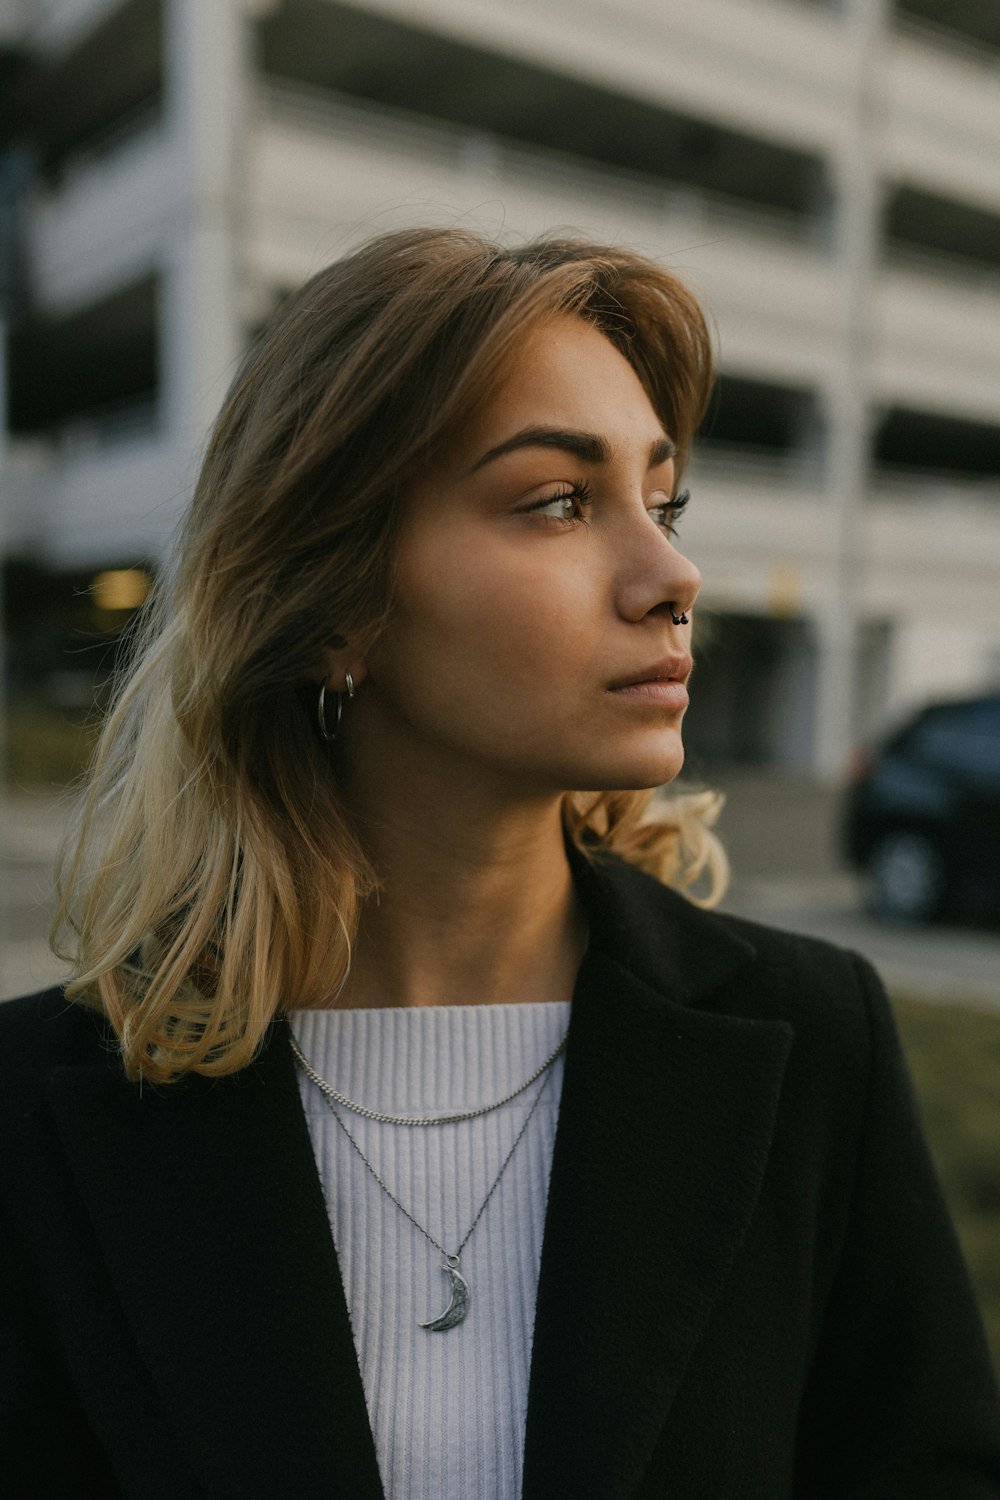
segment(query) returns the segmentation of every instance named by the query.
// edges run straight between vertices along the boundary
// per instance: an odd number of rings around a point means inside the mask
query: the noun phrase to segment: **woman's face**
[[[522,794],[655,786],[674,777],[682,765],[681,729],[690,664],[690,626],[674,626],[670,613],[690,612],[700,581],[698,570],[678,551],[672,535],[673,449],[633,369],[605,336],[578,317],[561,316],[528,336],[511,375],[463,431],[444,461],[406,496],[401,527],[394,620],[364,660],[365,681],[348,715],[357,720],[358,748],[377,743],[403,772],[433,761],[446,776],[478,776]]]

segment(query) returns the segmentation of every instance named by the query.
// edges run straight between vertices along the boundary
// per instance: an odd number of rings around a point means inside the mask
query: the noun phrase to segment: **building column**
[[[835,521],[835,551],[827,590],[816,622],[820,648],[815,769],[823,777],[834,781],[843,773],[855,734],[858,656],[864,601],[863,585],[865,504],[870,482],[873,393],[871,389],[873,294],[879,246],[881,212],[878,149],[883,55],[891,16],[889,0],[849,0],[844,20],[852,35],[855,64],[853,99],[835,155],[835,269],[840,285],[840,345],[827,401],[829,428],[826,493]]]
[[[188,490],[208,432],[237,365],[244,343],[241,308],[249,183],[248,158],[253,74],[249,8],[244,0],[166,0],[164,41],[167,87],[167,127],[177,151],[181,187],[166,246],[161,313],[164,413],[180,464],[179,484]]]

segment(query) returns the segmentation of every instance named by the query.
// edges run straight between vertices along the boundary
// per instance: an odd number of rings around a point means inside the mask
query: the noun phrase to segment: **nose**
[[[693,606],[701,587],[701,575],[694,563],[679,551],[664,531],[655,529],[647,514],[640,525],[629,529],[629,544],[621,559],[617,580],[618,610],[626,620],[637,622],[658,611],[679,621]]]

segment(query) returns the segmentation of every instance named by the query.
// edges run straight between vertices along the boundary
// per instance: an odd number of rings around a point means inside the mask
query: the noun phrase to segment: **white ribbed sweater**
[[[529,1368],[545,1205],[562,1079],[562,1057],[558,1058],[530,1124],[462,1256],[461,1269],[471,1288],[471,1307],[464,1322],[445,1332],[428,1332],[417,1325],[437,1316],[449,1302],[449,1284],[438,1253],[379,1188],[341,1130],[319,1090],[300,1072],[300,1089],[336,1246],[386,1500],[519,1500]],[[293,1012],[292,1029],[303,1051],[318,1072],[349,1098],[383,1112],[418,1115],[472,1108],[501,1098],[530,1076],[566,1033],[569,1002],[557,1003]],[[515,1101],[477,1120],[439,1127],[407,1128],[371,1122],[345,1110],[338,1111],[370,1163],[409,1211],[451,1252],[468,1231],[541,1086],[541,1079]]]

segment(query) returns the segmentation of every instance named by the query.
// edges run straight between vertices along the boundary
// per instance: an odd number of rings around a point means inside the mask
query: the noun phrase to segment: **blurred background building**
[[[191,488],[199,450],[241,351],[291,287],[365,237],[405,223],[463,223],[510,240],[556,228],[607,237],[664,259],[704,295],[719,327],[722,379],[690,480],[696,496],[681,541],[703,570],[699,673],[688,735],[701,760],[776,764],[827,777],[842,771],[852,741],[919,700],[1000,683],[1000,5],[956,0],[360,0],[0,0],[0,280],[7,327],[7,427],[2,506],[11,692],[87,693],[92,657],[65,655],[73,631],[108,642],[142,594]]]

